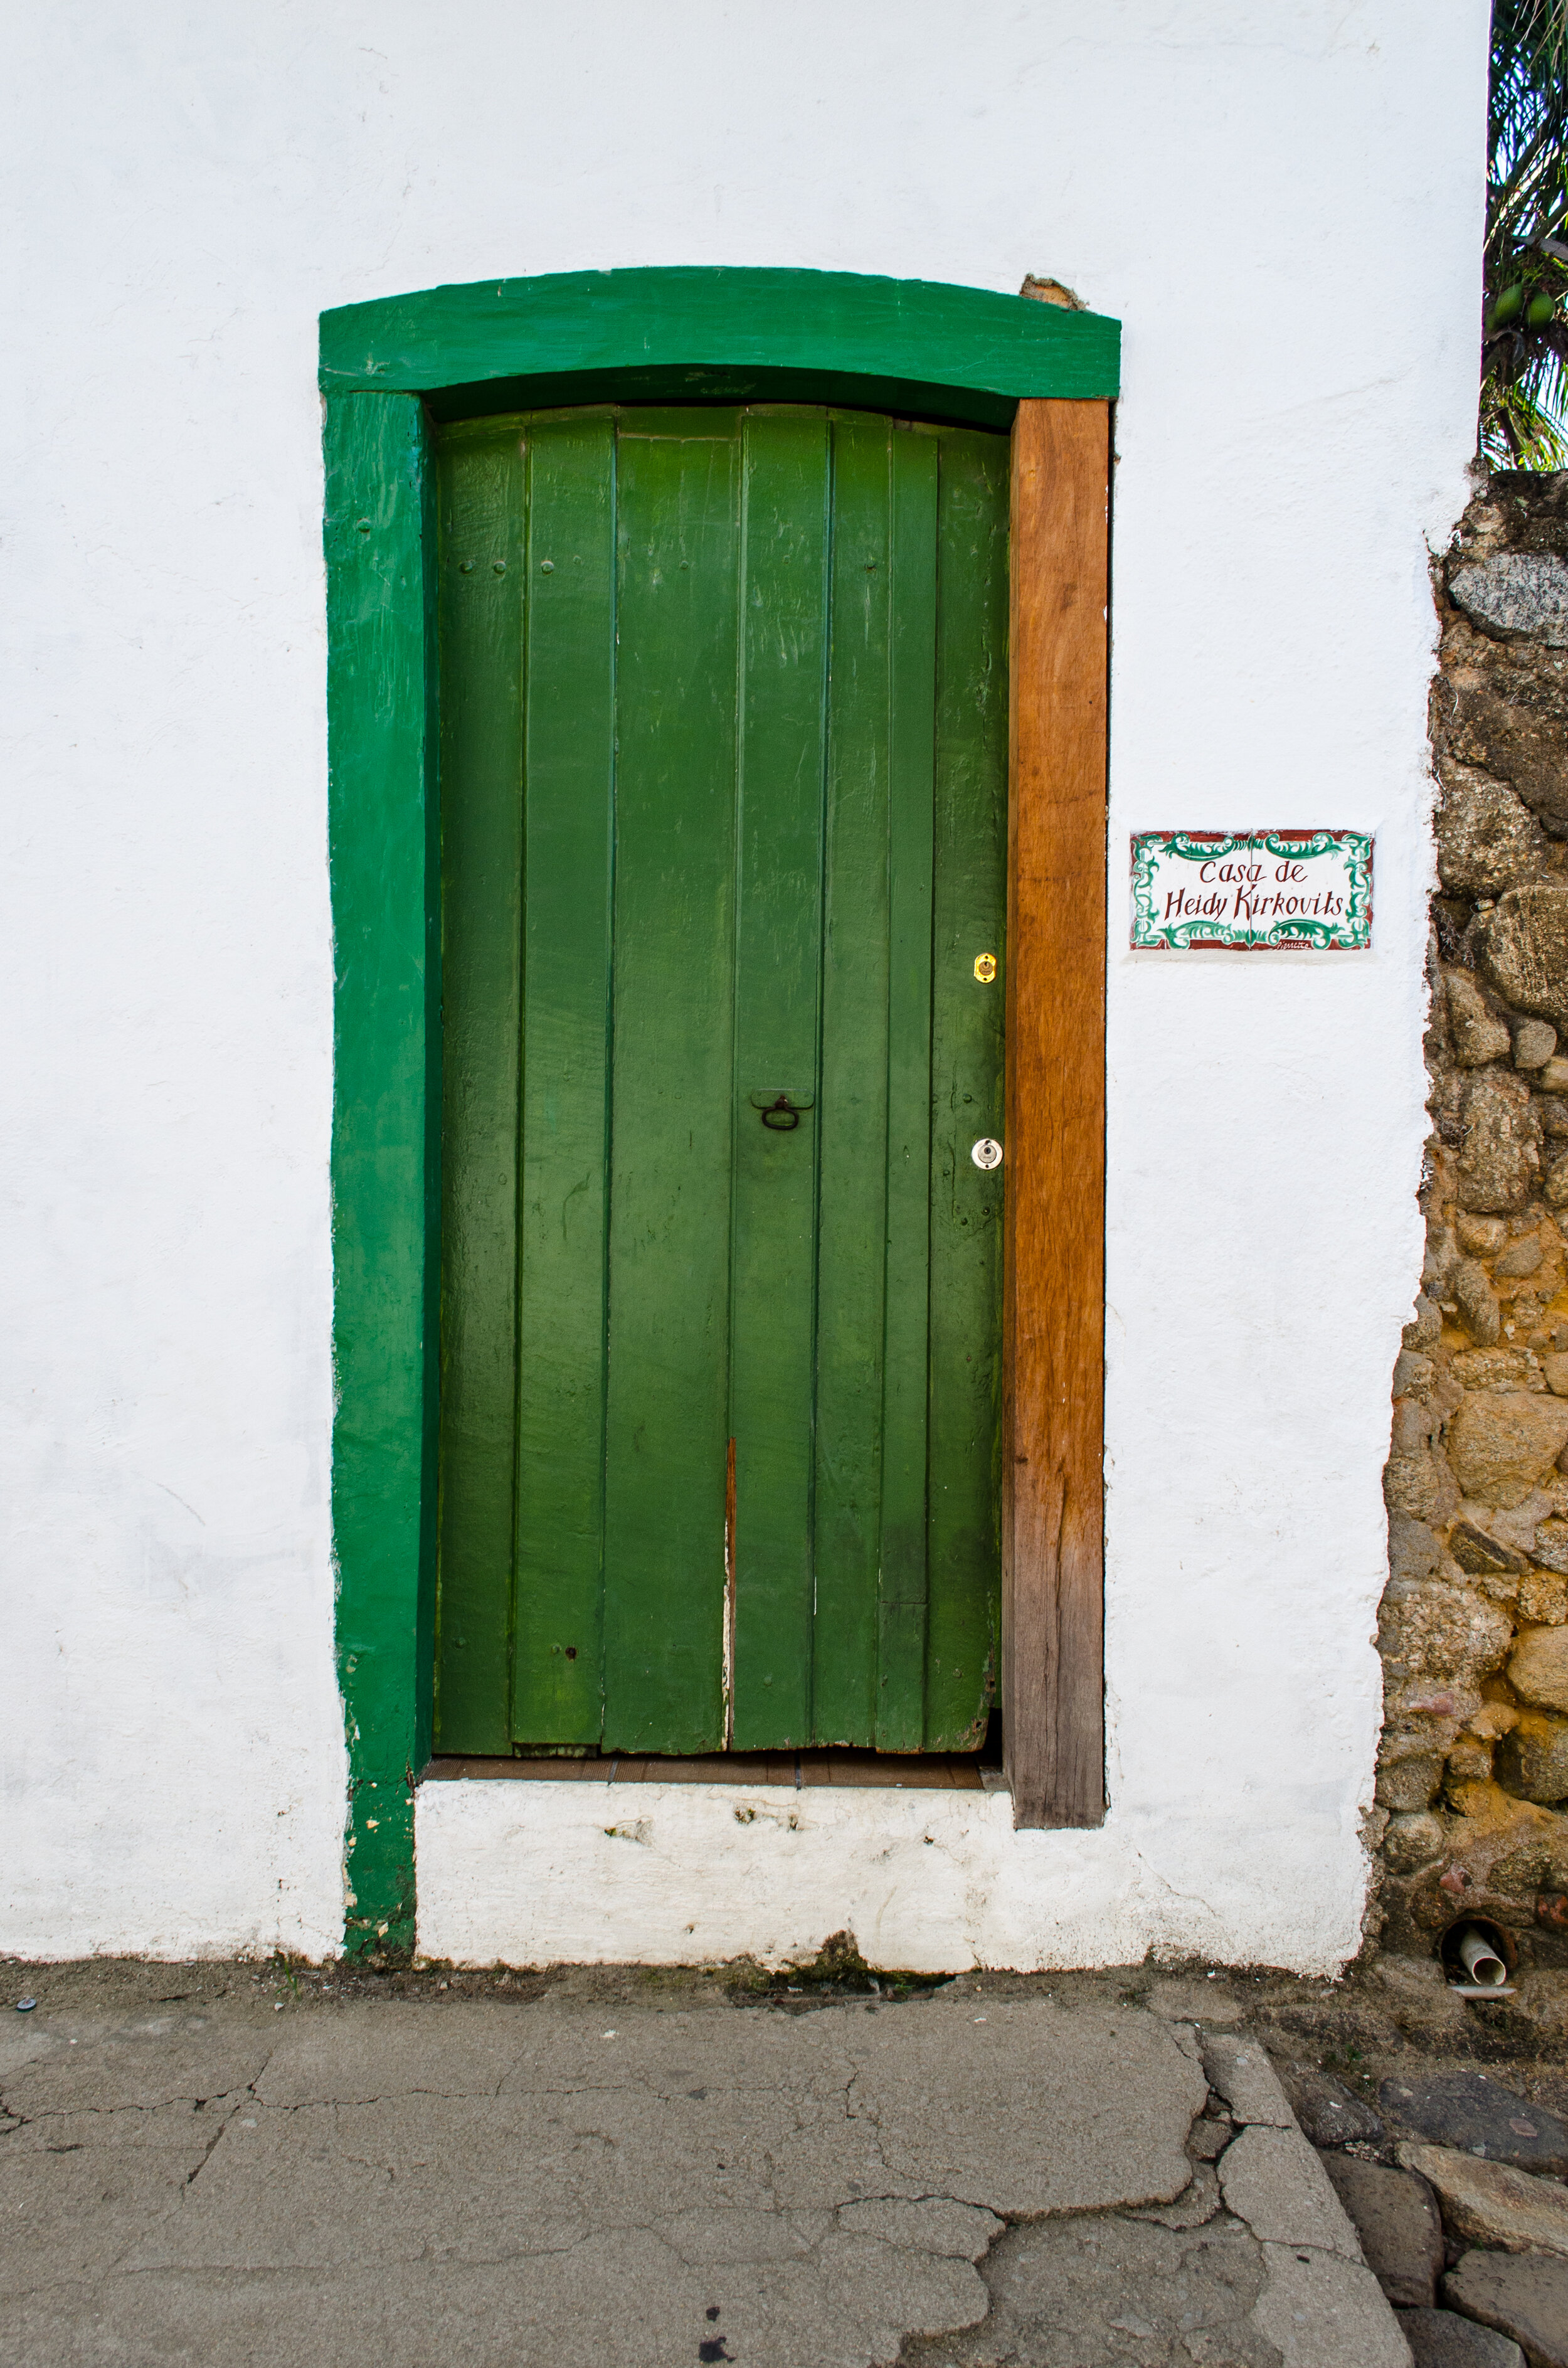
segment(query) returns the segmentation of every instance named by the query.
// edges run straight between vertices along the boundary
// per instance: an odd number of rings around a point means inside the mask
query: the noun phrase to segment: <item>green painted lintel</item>
[[[439,1093],[435,1063],[438,953],[429,887],[435,853],[430,476],[425,409],[415,395],[381,393],[325,407],[325,542],[328,598],[329,848],[335,945],[335,1099],[332,1155],[336,1406],[332,1488],[338,1663],[349,1759],[345,1945],[351,1954],[403,1949],[414,1944],[413,1780],[429,1756],[434,1561],[434,1354]]]
[[[574,273],[456,285],[335,309],[321,315],[321,385],[327,393],[395,390],[426,394],[445,416],[472,416],[478,410],[598,399],[613,387],[624,399],[739,400],[815,391],[818,398],[1006,426],[1019,398],[1112,399],[1119,392],[1119,324],[1111,318],[978,289],[844,273],[711,266]]]

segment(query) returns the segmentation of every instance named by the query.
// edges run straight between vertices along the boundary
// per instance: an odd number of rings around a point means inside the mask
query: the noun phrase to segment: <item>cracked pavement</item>
[[[654,2368],[731,2360],[751,2368],[861,2368],[904,2360],[936,2368],[1089,2368],[1119,2361],[1252,2368],[1342,2356],[1312,2347],[1312,2302],[1267,2331],[1278,2229],[1253,2231],[1186,2146],[1194,2118],[1215,2107],[1193,2030],[1136,2006],[990,1996],[977,1978],[921,1998],[741,2011],[709,1985],[508,1998],[275,2002],[261,1986],[132,2007],[64,1999],[0,2024],[0,2363],[8,2368],[169,2362],[307,2368],[369,2350],[385,2368]],[[1317,2236],[1291,2260],[1359,2277]]]

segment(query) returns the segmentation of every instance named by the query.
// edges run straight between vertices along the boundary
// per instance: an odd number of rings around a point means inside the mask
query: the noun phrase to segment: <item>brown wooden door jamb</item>
[[[1036,398],[1019,402],[1012,441],[1006,1205],[1003,1534],[1003,1702],[1005,1749],[1017,1827],[1095,1827],[1105,1818],[1103,1671],[1103,1376],[1109,404]]]

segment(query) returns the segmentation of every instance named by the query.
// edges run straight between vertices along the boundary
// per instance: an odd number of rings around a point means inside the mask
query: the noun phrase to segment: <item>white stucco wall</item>
[[[1429,865],[1423,714],[1433,634],[1424,559],[1458,514],[1473,427],[1487,5],[1473,0],[689,0],[571,9],[553,0],[279,0],[201,11],[165,0],[62,0],[13,21],[6,62],[7,303],[4,919],[5,1719],[0,1724],[0,1948],[25,1952],[333,1948],[341,1931],[344,1757],[332,1656],[328,1193],[331,1028],[316,316],[323,306],[484,276],[674,261],[824,267],[1017,289],[1027,269],[1061,277],[1127,327],[1115,520],[1108,1338],[1110,1821],[1101,1834],[1013,1837],[995,1797],[965,1808],[986,1900],[953,1911],[917,1839],[879,1929],[914,1963],[961,1927],[982,1956],[1119,1958],[1151,1944],[1318,1967],[1355,1947],[1380,1686],[1369,1637],[1383,1570],[1379,1489],[1392,1363],[1416,1272],[1423,894]],[[1130,828],[1313,823],[1377,831],[1376,950],[1358,958],[1131,958],[1119,888]],[[529,1952],[539,1890],[591,1787],[429,1787],[419,1821],[426,1944],[460,1946],[463,1898],[484,1902],[483,1950]],[[870,1895],[860,1840],[909,1817],[909,1795],[830,1801],[774,1892],[763,1861],[714,1903],[702,1951],[821,1939]],[[707,1807],[688,1789],[627,1883],[592,1880],[616,1953],[675,1954]]]

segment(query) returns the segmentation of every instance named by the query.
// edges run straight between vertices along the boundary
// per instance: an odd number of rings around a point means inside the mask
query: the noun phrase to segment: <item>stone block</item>
[[[1568,736],[1568,670],[1553,654],[1524,639],[1491,645],[1483,665],[1465,668],[1465,677],[1449,677],[1456,695],[1447,734],[1449,758],[1506,782],[1554,833],[1568,833],[1568,769],[1562,762]]]
[[[1426,2076],[1385,2078],[1380,2089],[1380,2103],[1401,2131],[1424,2141],[1538,2173],[1559,2176],[1568,2174],[1568,2126],[1541,2105],[1521,2097],[1483,2072],[1454,2069]]]
[[[1550,1878],[1568,1839],[1568,1826],[1557,1813],[1517,1798],[1494,1783],[1459,1788],[1458,1815],[1447,1821],[1444,1859],[1400,1883],[1410,1929],[1403,1945],[1435,1949],[1439,1934],[1465,1913],[1511,1923],[1529,1915],[1537,1893],[1559,1887]],[[1457,2023],[1477,2032],[1476,2010],[1442,1984]],[[1433,1961],[1434,1976],[1441,1983],[1441,1968]],[[1506,2012],[1511,2017],[1517,2001],[1510,2001]]]
[[[1504,1509],[1521,1504],[1551,1469],[1568,1440],[1568,1404],[1531,1393],[1496,1391],[1468,1395],[1448,1426],[1448,1460],[1464,1496]]]
[[[1383,2135],[1383,2123],[1374,2107],[1331,2075],[1310,2066],[1292,2066],[1281,2076],[1282,2085],[1300,2127],[1312,2144],[1319,2149],[1338,2147],[1354,2142],[1378,2143]],[[1437,1830],[1440,1849],[1442,1830],[1435,1817],[1428,1821]]]
[[[1450,1375],[1461,1392],[1494,1392],[1506,1389],[1529,1390],[1534,1376],[1530,1357],[1523,1348],[1508,1347],[1473,1348],[1459,1351],[1450,1359]]]
[[[1386,1863],[1395,1874],[1407,1874],[1435,1861],[1444,1850],[1446,1836],[1439,1818],[1425,1811],[1392,1815],[1383,1840],[1382,1852]],[[1306,2132],[1318,2145],[1326,2142],[1309,2127]]]
[[[1517,1067],[1527,1072],[1539,1072],[1556,1052],[1557,1030],[1545,1021],[1527,1020],[1518,1026],[1514,1034],[1514,1060]]]
[[[1441,1310],[1426,1293],[1418,1293],[1415,1303],[1415,1313],[1411,1321],[1404,1326],[1402,1336],[1403,1347],[1418,1349],[1434,1346],[1440,1338],[1442,1325]]]
[[[1471,620],[1487,632],[1505,637],[1527,636],[1551,646],[1568,646],[1568,566],[1557,553],[1506,552],[1456,569],[1449,581],[1449,595]]]
[[[1449,1542],[1449,1552],[1461,1569],[1471,1576],[1517,1574],[1527,1566],[1524,1555],[1499,1541],[1470,1520],[1461,1519],[1455,1526]]]
[[[1568,1205],[1568,1156],[1553,1160],[1547,1168],[1542,1186],[1543,1196],[1551,1207],[1557,1209]]]
[[[1459,1505],[1459,1490],[1444,1459],[1426,1446],[1411,1452],[1392,1452],[1383,1475],[1384,1497],[1389,1511],[1428,1522],[1449,1520]]]
[[[1393,1407],[1391,1438],[1392,1451],[1396,1453],[1412,1453],[1429,1444],[1441,1420],[1440,1415],[1428,1406],[1412,1397],[1397,1400]]]
[[[1462,1209],[1504,1213],[1524,1208],[1534,1189],[1540,1170],[1540,1121],[1533,1108],[1528,1087],[1517,1076],[1489,1071],[1471,1079],[1464,1101],[1462,1146],[1458,1165],[1458,1197]]]
[[[1562,1026],[1568,1023],[1568,889],[1540,884],[1507,890],[1477,927],[1476,939],[1483,972],[1497,991],[1517,1008]]]
[[[1554,1626],[1530,1630],[1520,1637],[1507,1665],[1507,1679],[1523,1702],[1536,1707],[1568,1713],[1568,1628]]]
[[[1384,1760],[1380,1764],[1376,1782],[1376,1797],[1378,1804],[1398,1815],[1417,1815],[1428,1811],[1443,1780],[1443,1758],[1433,1754],[1422,1753],[1397,1760]]]
[[[1493,1774],[1493,1751],[1490,1740],[1473,1734],[1466,1734],[1460,1736],[1449,1753],[1445,1766],[1445,1793],[1449,1798],[1456,1800],[1460,1797],[1458,1788],[1490,1782]]]
[[[1522,1798],[1550,1806],[1568,1799],[1568,1720],[1534,1711],[1523,1713],[1499,1745],[1495,1756],[1495,1778],[1507,1791]]]
[[[1460,1250],[1456,1242],[1454,1231],[1432,1216],[1428,1220],[1426,1241],[1420,1278],[1420,1288],[1430,1295],[1439,1295],[1446,1277]]]
[[[1394,1678],[1418,1672],[1459,1677],[1483,1674],[1500,1666],[1512,1639],[1512,1625],[1506,1613],[1477,1589],[1437,1581],[1391,1583],[1380,1611],[1380,1632],[1388,1669]]]
[[[1568,2368],[1568,2261],[1548,2255],[1521,2256],[1473,2251],[1466,2253],[1443,2280],[1443,2298],[1453,2309],[1510,2338],[1521,2347],[1531,2368]]]
[[[1494,1257],[1504,1247],[1507,1238],[1506,1225],[1504,1219],[1460,1212],[1457,1217],[1456,1233],[1460,1247],[1469,1255],[1474,1257]]]
[[[1539,1966],[1517,1978],[1515,1998],[1510,2003],[1510,2020],[1527,2031],[1530,2045],[1543,2055],[1549,2053],[1560,2060],[1568,2047],[1568,1970],[1556,1966]],[[1548,1892],[1559,1884],[1568,1892],[1568,1850],[1564,1850],[1562,1866],[1554,1872],[1548,1869],[1542,1890]]]
[[[1551,1571],[1532,1570],[1520,1577],[1516,1606],[1517,1616],[1523,1624],[1554,1626],[1568,1621],[1568,1581]]]
[[[1557,1055],[1549,1059],[1543,1065],[1537,1082],[1544,1092],[1551,1094],[1568,1093],[1568,1057]]]
[[[1544,1253],[1539,1236],[1534,1234],[1524,1234],[1517,1239],[1495,1259],[1494,1275],[1514,1279],[1521,1279],[1536,1273],[1542,1264]]]
[[[1389,1550],[1391,1575],[1396,1578],[1419,1579],[1428,1577],[1441,1563],[1444,1551],[1429,1525],[1396,1512],[1389,1517]]]
[[[1449,1281],[1449,1291],[1468,1331],[1479,1347],[1495,1346],[1501,1333],[1501,1313],[1484,1268],[1475,1259],[1465,1259],[1457,1264]]]
[[[1510,1037],[1506,1024],[1483,1012],[1455,1025],[1453,1034],[1455,1054],[1462,1066],[1477,1068],[1504,1058],[1510,1051]]]
[[[1465,1068],[1477,1068],[1505,1057],[1512,1047],[1508,1027],[1491,1014],[1471,973],[1457,969],[1445,974],[1450,1037],[1456,1060]]]
[[[1457,769],[1445,784],[1437,821],[1438,871],[1443,885],[1451,894],[1494,896],[1529,879],[1539,869],[1546,853],[1546,840],[1533,814],[1506,783]]]
[[[1514,2340],[1456,2313],[1436,2308],[1403,2309],[1399,2314],[1399,2327],[1411,2349],[1414,2368],[1525,2368],[1525,2355]]]
[[[1417,1673],[1403,1677],[1391,1667],[1385,1673],[1385,1735],[1381,1758],[1387,1763],[1433,1753],[1445,1754],[1482,1705],[1481,1687],[1469,1677],[1443,1679]]]
[[[1391,2302],[1400,2305],[1431,2305],[1446,2258],[1441,2221],[1430,2190],[1414,2174],[1334,2152],[1322,2156],[1324,2169],[1358,2234],[1365,2258]]]
[[[1552,1572],[1568,1574],[1568,1521],[1559,1518],[1551,1518],[1540,1523],[1535,1531],[1534,1549],[1536,1559]]]
[[[1425,2180],[1437,2192],[1444,2225],[1458,2242],[1514,2251],[1548,2250],[1568,2259],[1568,2193],[1562,2185],[1504,2164],[1442,2146],[1403,2143],[1397,2148],[1401,2164]]]
[[[1540,1522],[1557,1511],[1560,1498],[1564,1495],[1559,1472],[1548,1473],[1546,1485],[1532,1493],[1517,1508],[1479,1511],[1465,1506],[1465,1514],[1480,1522],[1488,1532],[1528,1556],[1533,1554],[1536,1531]]]

